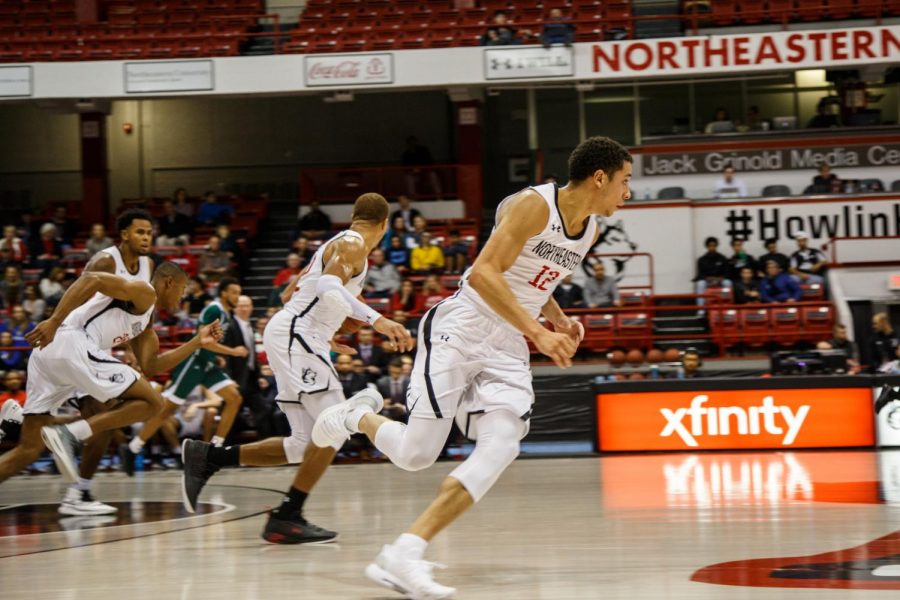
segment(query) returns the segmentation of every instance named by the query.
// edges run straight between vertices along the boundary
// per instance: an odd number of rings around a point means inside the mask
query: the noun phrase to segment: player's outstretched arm
[[[197,333],[190,341],[164,353],[159,355],[159,339],[151,324],[143,333],[132,341],[131,345],[142,371],[147,378],[151,378],[159,374],[170,370],[186,359],[196,350],[217,343],[223,335],[221,324],[217,320],[212,323],[200,327]]]
[[[50,318],[42,322],[26,335],[26,339],[34,346],[46,347],[53,341],[56,331],[68,315],[74,310],[86,302],[97,292],[119,300],[130,302],[138,312],[144,312],[156,302],[156,293],[153,287],[142,281],[129,281],[117,276],[102,272],[85,272],[73,283],[56,308]]]
[[[508,201],[499,218],[499,223],[473,265],[468,283],[496,313],[534,342],[539,351],[553,359],[556,364],[562,367],[570,366],[576,346],[568,336],[548,331],[535,320],[518,301],[502,274],[510,268],[528,241],[543,230],[549,218],[549,209],[538,193],[529,190]]]

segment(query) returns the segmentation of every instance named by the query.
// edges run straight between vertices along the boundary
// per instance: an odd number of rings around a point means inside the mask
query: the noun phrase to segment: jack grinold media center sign
[[[716,151],[643,154],[641,172],[643,176],[719,173],[727,166],[732,166],[739,172],[757,172],[791,170],[814,170],[824,164],[837,168],[848,167],[871,167],[900,166],[900,142],[887,144],[763,149],[735,151]]]

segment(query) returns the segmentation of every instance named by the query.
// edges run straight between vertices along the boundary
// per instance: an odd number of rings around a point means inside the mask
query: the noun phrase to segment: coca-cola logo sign
[[[308,87],[341,87],[357,85],[383,85],[393,83],[393,55],[389,53],[361,54],[332,56],[322,55],[304,57],[305,82]]]

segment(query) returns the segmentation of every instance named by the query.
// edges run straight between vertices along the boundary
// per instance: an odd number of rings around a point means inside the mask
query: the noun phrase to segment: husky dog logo
[[[109,381],[112,383],[116,383],[116,384],[125,382],[124,381],[124,375],[121,373],[116,373],[108,377]]]
[[[305,368],[302,370],[301,377],[303,383],[310,385],[315,384],[317,376],[317,372],[310,368]]]
[[[622,256],[611,257],[614,269],[610,274],[619,282],[625,275],[627,264],[633,257],[627,255],[638,251],[638,244],[631,239],[625,229],[623,221],[610,222],[598,217],[598,223],[600,232],[597,244],[591,249],[591,253],[604,254],[616,254],[621,252]],[[593,266],[599,259],[589,256],[582,264],[583,268],[589,277],[593,277]]]

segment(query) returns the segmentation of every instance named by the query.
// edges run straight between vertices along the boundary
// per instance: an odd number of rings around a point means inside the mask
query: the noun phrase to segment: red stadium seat
[[[785,346],[789,346],[801,340],[803,336],[801,327],[800,310],[795,307],[780,307],[771,309],[772,328],[773,338],[779,345]]]
[[[651,327],[651,321],[646,313],[620,313],[616,315],[616,323],[617,341],[630,348],[644,348],[649,347],[650,343]]]
[[[645,291],[631,290],[623,290],[620,294],[620,298],[624,306],[645,306],[647,299],[647,294]]]
[[[748,24],[758,23],[764,20],[766,13],[766,6],[764,0],[746,0],[741,2],[740,3],[740,12],[738,16],[743,23]],[[714,6],[717,3],[713,2]]]
[[[803,301],[811,301],[824,300],[824,290],[822,284],[801,284],[802,298]]]
[[[615,315],[608,313],[603,314],[593,314],[585,315],[583,323],[585,328],[585,338],[584,342],[586,347],[595,352],[604,351],[613,346],[616,338],[615,333]]]
[[[823,306],[821,307],[804,307],[801,312],[802,322],[805,339],[812,342],[825,339],[830,338],[835,320],[834,311],[831,306]]]
[[[766,344],[771,339],[769,312],[768,308],[749,308],[740,310],[740,320],[742,340],[747,346],[754,347],[760,347]]]
[[[855,2],[852,0],[828,0],[828,16],[833,19],[848,19],[852,17],[855,7]]]
[[[714,339],[718,338],[721,342],[723,349],[733,346],[740,341],[739,322],[738,311],[734,309],[730,309],[724,310],[720,309],[710,308],[708,312],[711,329]]]
[[[777,22],[786,22],[794,18],[794,4],[793,0],[769,0],[768,5],[768,15],[770,20]]]
[[[738,11],[737,2],[726,0],[710,2],[711,12],[711,16],[714,22],[718,25],[729,25],[734,23],[738,17]]]

